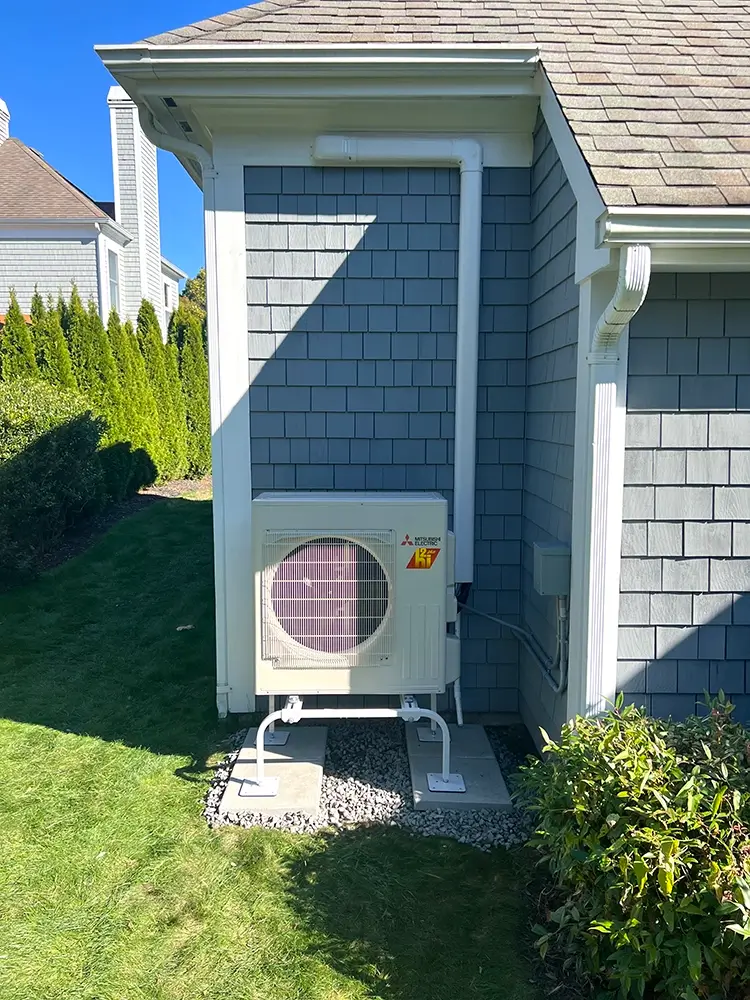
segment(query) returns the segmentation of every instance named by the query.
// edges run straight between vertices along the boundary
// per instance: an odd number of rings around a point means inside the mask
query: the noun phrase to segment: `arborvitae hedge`
[[[157,407],[159,422],[159,455],[156,463],[159,479],[167,480],[185,476],[187,469],[187,434],[184,419],[181,420],[179,402],[175,395],[172,365],[162,339],[161,330],[152,304],[144,299],[139,311],[137,325],[137,335],[146,370]]]
[[[32,329],[25,323],[16,298],[12,295],[5,328],[0,331],[0,380],[36,377],[54,386],[79,393],[106,423],[101,456],[110,497],[120,497],[157,477],[162,481],[187,475],[200,476],[210,469],[210,427],[208,397],[208,373],[201,316],[194,306],[178,308],[170,325],[170,343],[164,345],[156,313],[151,303],[144,301],[139,313],[137,337],[130,323],[123,325],[113,309],[106,331],[93,302],[86,310],[74,285],[69,300],[49,298],[47,308],[37,291],[32,299]]]
[[[186,309],[181,305],[173,315],[170,324],[170,341],[179,346],[179,358],[180,376],[185,403],[188,438],[188,457],[189,475],[194,476],[204,475],[211,469],[211,447],[208,364],[203,342],[203,322],[196,310]]]
[[[133,470],[139,487],[153,482],[158,451],[158,414],[140,350],[129,322],[123,327],[115,309],[110,311],[107,332],[114,360],[119,372],[122,403],[123,434],[130,443],[136,457],[136,463]]]
[[[40,294],[35,290],[31,305],[32,324],[31,329],[38,371],[41,378],[53,385],[76,392],[77,387],[73,374],[70,356],[61,325],[59,312],[50,296],[46,309]]]
[[[88,318],[76,286],[72,285],[70,301],[62,307],[62,324],[71,360],[74,378],[81,393],[87,397],[90,387],[90,380],[95,369],[94,350]]]
[[[9,305],[4,325],[0,333],[0,377],[5,382],[17,379],[37,376],[37,368],[31,334],[21,311],[14,291],[10,290]]]

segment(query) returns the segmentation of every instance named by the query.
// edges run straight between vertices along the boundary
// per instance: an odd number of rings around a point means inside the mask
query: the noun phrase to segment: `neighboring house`
[[[468,615],[462,625],[464,707],[475,712],[520,712],[532,730],[603,709],[619,690],[656,713],[692,713],[706,690],[724,689],[750,719],[750,53],[748,7],[695,0],[688,7],[633,0],[607,3],[429,0],[270,0],[131,45],[98,48],[105,64],[140,107],[149,139],[176,154],[204,190],[212,380],[219,710],[244,711],[253,705],[250,622],[250,489],[438,490],[453,498],[456,385],[465,404],[473,333],[479,325],[476,463],[466,420],[459,452],[474,507],[456,519],[461,583],[472,582],[471,602],[480,610],[524,624],[552,654],[556,621],[554,598],[535,595],[531,580],[534,542],[564,542],[572,547],[569,680],[556,694],[523,647],[491,622]],[[481,275],[474,265],[481,225]],[[473,197],[481,170],[484,198]]]
[[[161,256],[156,151],[140,130],[135,105],[119,87],[112,87],[108,99],[111,122],[115,203],[94,201],[46,162],[43,155],[9,134],[9,115],[6,103],[0,100],[0,314],[7,310],[9,289],[15,289],[22,311],[28,313],[35,285],[44,296],[68,295],[74,282],[84,301],[93,298],[105,320],[111,307],[118,308],[122,318],[135,322],[142,298],[152,301],[165,333],[170,314],[178,305],[179,281],[187,275]]]

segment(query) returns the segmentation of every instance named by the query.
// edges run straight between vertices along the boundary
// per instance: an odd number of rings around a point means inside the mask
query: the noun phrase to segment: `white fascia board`
[[[633,244],[648,244],[654,247],[697,248],[750,247],[750,207],[725,208],[636,207],[624,208],[612,207],[604,211],[597,221],[597,245],[618,247]]]
[[[605,207],[598,189],[546,73],[542,69],[536,78],[540,99],[540,108],[577,203],[576,226],[576,282],[580,283],[594,273],[611,265],[611,258],[607,248],[599,248],[595,242],[596,224]]]
[[[187,273],[183,271],[173,264],[163,256],[161,258],[161,270],[162,274],[176,281],[182,280],[188,277]]]
[[[121,247],[133,239],[126,231],[113,220],[108,219],[78,218],[61,219],[53,218],[45,218],[31,219],[6,217],[0,220],[0,239],[35,240],[94,240],[101,231]]]

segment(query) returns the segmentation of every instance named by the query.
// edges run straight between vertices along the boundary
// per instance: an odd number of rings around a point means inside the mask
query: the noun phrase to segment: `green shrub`
[[[6,579],[33,572],[38,566],[40,558],[71,524],[97,509],[103,501],[103,481],[98,449],[104,430],[104,422],[92,413],[87,401],[42,381],[17,380],[0,385],[0,575]]]
[[[69,351],[62,329],[59,310],[54,305],[50,296],[46,310],[41,295],[35,290],[31,307],[31,329],[37,366],[40,377],[54,385],[73,391],[77,389],[73,374]]]
[[[732,706],[722,697],[711,705],[708,715],[684,723],[651,719],[633,707],[618,707],[602,719],[578,719],[564,727],[558,743],[547,739],[545,759],[532,762],[523,772],[520,789],[539,818],[535,842],[557,883],[560,905],[549,916],[547,926],[537,928],[542,955],[550,950],[576,971],[623,997],[643,997],[648,989],[654,995],[683,1000],[747,996],[750,971],[750,733],[731,719]]]
[[[211,469],[211,445],[208,366],[203,339],[203,321],[194,308],[190,309],[180,304],[170,323],[169,342],[177,345],[179,352],[179,368],[186,413],[188,469],[189,475],[196,477],[204,475]]]
[[[0,378],[6,382],[16,379],[33,377],[38,373],[31,334],[21,311],[14,291],[11,288],[9,305],[4,324],[0,332]]]
[[[187,458],[186,428],[176,409],[172,372],[168,370],[168,356],[162,339],[161,330],[152,303],[143,299],[137,319],[137,336],[150,386],[155,400],[158,420],[158,450],[155,459],[159,479],[163,481],[180,477],[186,474]]]
[[[110,312],[107,329],[110,346],[119,375],[122,398],[123,437],[132,447],[136,461],[130,488],[137,489],[154,481],[155,473],[155,458],[158,452],[158,416],[154,399],[145,370],[144,363],[130,323],[122,325],[115,309]]]

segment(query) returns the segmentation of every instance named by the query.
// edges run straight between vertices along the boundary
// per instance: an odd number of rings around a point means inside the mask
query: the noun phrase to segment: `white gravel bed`
[[[403,722],[378,722],[340,721],[329,725],[320,809],[314,820],[297,812],[273,817],[250,813],[219,815],[218,806],[247,731],[236,733],[231,742],[235,747],[217,767],[205,799],[204,816],[212,828],[229,825],[278,829],[301,833],[312,833],[328,828],[343,828],[361,825],[398,826],[416,835],[447,837],[486,851],[496,846],[511,847],[525,842],[531,831],[530,818],[520,810],[448,810],[418,811],[413,808],[410,774]],[[506,780],[510,769],[517,770],[517,758],[504,748],[496,732],[489,735]]]

